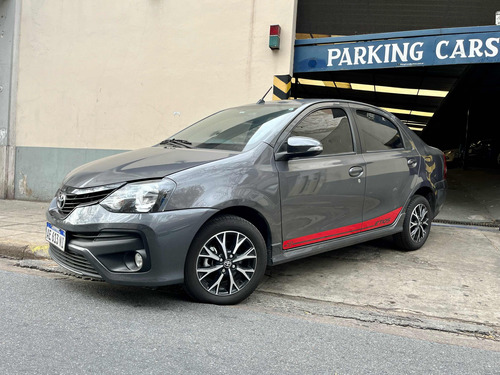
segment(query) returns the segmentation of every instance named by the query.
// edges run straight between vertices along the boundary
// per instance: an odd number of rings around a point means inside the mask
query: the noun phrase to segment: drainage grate
[[[434,219],[433,222],[435,223],[439,223],[455,225],[473,226],[478,227],[482,227],[497,228],[499,229],[500,224],[495,221],[496,222],[475,222],[463,221],[459,221],[440,219]]]

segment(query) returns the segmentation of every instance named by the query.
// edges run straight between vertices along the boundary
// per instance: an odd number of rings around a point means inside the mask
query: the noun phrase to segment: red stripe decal
[[[342,227],[318,233],[284,241],[283,248],[285,250],[314,243],[320,242],[361,232],[385,226],[390,225],[395,221],[403,207],[401,207],[386,214],[363,222]]]

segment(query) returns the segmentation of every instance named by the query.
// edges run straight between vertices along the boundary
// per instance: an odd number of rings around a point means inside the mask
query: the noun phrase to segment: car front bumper
[[[118,284],[142,286],[157,286],[182,283],[184,278],[184,262],[192,240],[200,228],[217,210],[204,208],[140,214],[111,213],[99,205],[95,205],[77,208],[64,219],[58,213],[55,198],[51,203],[46,215],[47,221],[57,227],[66,231],[66,239],[65,252],[50,244],[49,253],[57,263],[71,272],[83,276],[95,278]],[[138,271],[131,266],[136,252],[140,253],[145,261],[143,267]]]

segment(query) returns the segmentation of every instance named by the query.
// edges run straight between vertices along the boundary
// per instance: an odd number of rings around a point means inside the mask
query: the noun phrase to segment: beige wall
[[[291,74],[295,21],[296,0],[49,0],[22,0],[16,135],[16,146],[80,148],[132,149],[153,144],[191,123],[215,111],[229,106],[256,102],[272,84],[274,74]],[[271,51],[267,45],[270,24],[280,24],[282,28],[281,47],[280,51]]]

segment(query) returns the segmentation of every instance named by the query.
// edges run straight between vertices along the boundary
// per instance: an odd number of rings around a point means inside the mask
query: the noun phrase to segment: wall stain
[[[28,186],[27,179],[27,175],[26,175],[21,172],[22,173],[20,173],[22,177],[19,181],[18,185],[19,191],[20,194],[26,197],[31,197],[33,193],[31,189]]]
[[[3,144],[5,139],[6,139],[7,132],[6,128],[0,128],[0,144]]]

